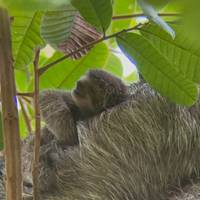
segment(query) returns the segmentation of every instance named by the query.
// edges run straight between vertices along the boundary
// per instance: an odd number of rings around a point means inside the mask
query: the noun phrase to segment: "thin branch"
[[[12,58],[11,40],[10,23],[10,19],[6,10],[0,7],[0,26],[1,24],[0,33],[0,67],[1,93],[2,103],[3,129],[5,149],[6,171],[6,194],[7,200],[22,200],[22,184],[21,163],[21,156],[20,141],[19,126],[17,105],[16,94],[16,90],[14,74]]]
[[[105,38],[101,38],[88,44],[82,47],[77,49],[78,50],[73,51],[70,53],[50,63],[46,65],[39,69],[39,75],[41,75],[51,67],[59,63],[69,57],[83,50],[93,46],[96,44],[97,44],[103,41],[104,39]]]
[[[40,122],[40,118],[39,99],[39,61],[40,49],[36,49],[35,54],[34,63],[34,78],[35,76],[34,83],[35,89],[34,94],[34,98],[35,116],[35,136],[34,153],[33,168],[32,172],[33,180],[33,198],[34,200],[38,200],[39,198],[39,184],[38,180],[39,172],[38,168],[39,158],[40,139],[40,130],[41,126]]]
[[[25,108],[23,100],[20,98],[18,98],[21,108],[24,119],[28,132],[31,133],[32,131],[32,130],[29,117],[27,112]]]
[[[140,23],[135,26],[131,28],[125,29],[116,33],[106,36],[103,37],[84,46],[64,56],[46,65],[39,69],[39,75],[41,75],[51,67],[71,56],[77,53],[78,52],[93,46],[101,42],[112,38],[117,36],[122,33],[127,32],[138,29],[142,24]]]
[[[124,15],[114,16],[113,15],[112,20],[123,20],[133,18],[146,16],[142,13],[138,13],[136,14]],[[178,17],[182,15],[179,13],[159,13],[159,16],[164,17]]]
[[[18,92],[17,95],[20,96],[32,97],[33,98],[34,97],[34,93],[29,92],[31,93],[22,93]]]
[[[32,102],[32,99],[28,99],[30,98],[25,96],[20,96],[20,98],[21,98],[29,104],[33,103]]]

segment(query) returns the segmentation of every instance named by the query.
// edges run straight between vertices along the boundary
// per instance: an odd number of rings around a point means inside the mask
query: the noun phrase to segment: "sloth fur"
[[[190,108],[175,105],[159,95],[146,84],[137,84],[131,97],[124,102],[114,107],[109,109],[90,119],[79,123],[78,125],[79,146],[67,147],[60,146],[53,137],[46,142],[42,142],[40,162],[40,171],[41,177],[47,177],[40,179],[41,193],[41,199],[48,200],[168,200],[199,200],[200,186],[198,181],[200,166],[200,101]],[[32,139],[28,138],[23,143],[22,157],[23,161],[24,186],[25,190],[31,186],[31,167],[33,147]],[[191,180],[196,181],[191,184]]]

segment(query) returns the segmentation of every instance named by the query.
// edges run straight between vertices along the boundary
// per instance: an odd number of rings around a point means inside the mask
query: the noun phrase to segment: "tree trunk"
[[[1,92],[2,107],[3,119],[3,128],[5,149],[6,171],[6,188],[7,200],[22,200],[21,168],[20,145],[19,127],[18,120],[17,102],[16,95],[16,91],[14,77],[14,72],[12,62],[11,40],[10,27],[10,20],[7,11],[4,9],[0,8],[0,70]]]

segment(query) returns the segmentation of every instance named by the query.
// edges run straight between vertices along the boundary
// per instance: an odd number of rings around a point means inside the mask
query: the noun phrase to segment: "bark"
[[[3,124],[3,128],[5,149],[6,171],[6,190],[7,200],[22,200],[22,187],[21,166],[20,145],[20,141],[19,128],[18,117],[17,104],[15,83],[14,76],[14,72],[12,62],[11,40],[10,27],[10,20],[7,11],[4,9],[0,8],[0,66],[1,94],[2,102]]]

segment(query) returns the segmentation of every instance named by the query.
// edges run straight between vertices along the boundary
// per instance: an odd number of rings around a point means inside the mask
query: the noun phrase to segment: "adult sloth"
[[[40,167],[41,174],[46,173],[48,178],[50,174],[54,175],[53,184],[48,187],[43,187],[49,184],[50,179],[40,180],[41,184],[41,199],[56,200],[145,200],[187,199],[186,193],[180,194],[176,189],[183,185],[193,178],[197,178],[199,173],[200,165],[199,152],[200,154],[200,101],[190,108],[175,105],[169,102],[151,89],[147,84],[138,84],[134,89],[134,94],[126,101],[112,108],[105,111],[91,119],[78,123],[78,132],[80,145],[72,147],[64,147],[51,138],[47,143],[42,141],[41,152]],[[24,177],[28,177],[31,171],[28,167],[27,163],[31,163],[32,144],[31,140],[27,139],[23,148],[23,161]],[[196,196],[200,190],[190,186],[186,190],[190,192],[193,199],[198,200]],[[30,185],[31,181],[27,184],[26,180],[23,185]],[[176,199],[175,195],[180,195]]]

